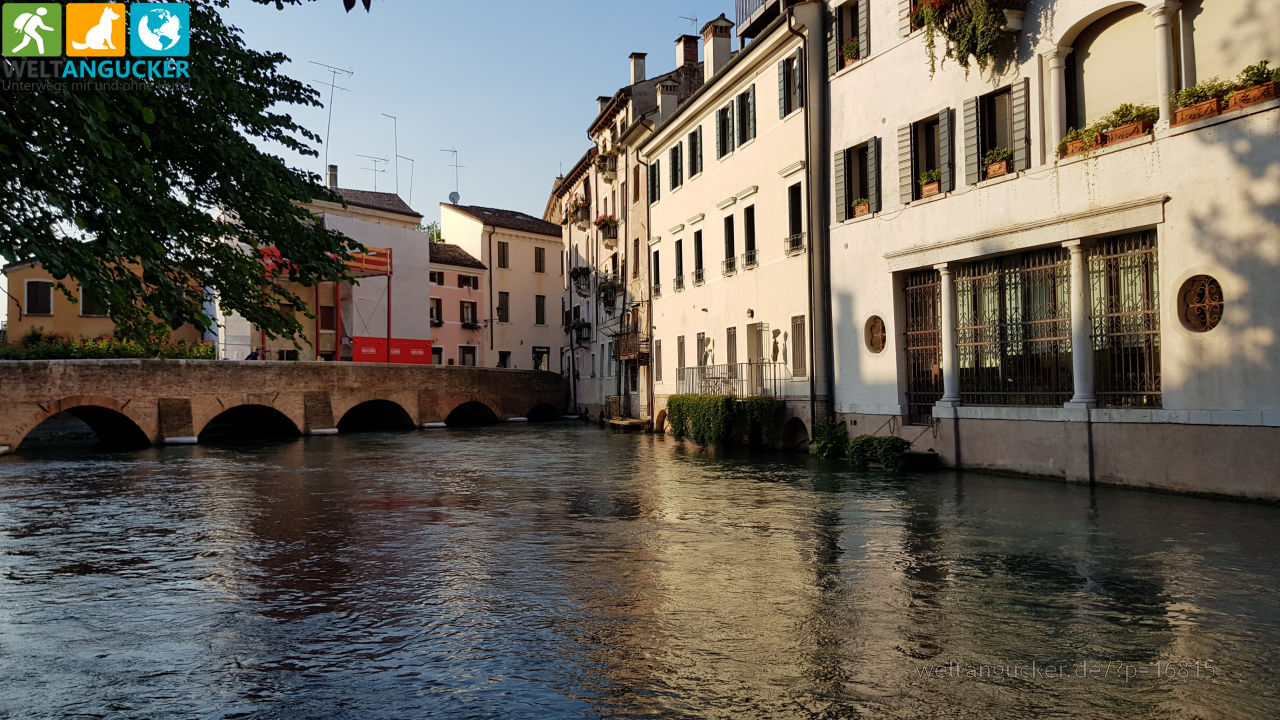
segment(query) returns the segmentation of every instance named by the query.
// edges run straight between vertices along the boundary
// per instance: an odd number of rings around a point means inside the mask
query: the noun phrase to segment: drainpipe
[[[571,403],[575,413],[579,412],[577,389],[576,351],[574,331],[572,327],[573,317],[572,312],[574,301],[571,274],[575,264],[575,254],[573,250],[573,222],[565,223],[568,233],[565,245],[565,295],[566,299],[565,310],[568,314],[570,324],[566,327],[566,333],[569,338],[568,344],[569,364],[569,375],[571,394]]]
[[[490,356],[495,352],[494,334],[495,330],[494,283],[496,266],[495,257],[493,251],[493,238],[496,228],[491,226],[485,226],[482,231],[488,233],[486,245],[487,245],[490,270],[490,281],[488,284],[488,293],[490,304],[490,316],[489,320],[490,340]]]
[[[651,432],[662,430],[652,424],[656,421],[655,398],[655,383],[654,370],[658,360],[654,352],[653,323],[654,307],[652,293],[653,284],[651,268],[648,264],[651,258],[648,241],[651,233],[651,211],[652,203],[649,198],[646,185],[645,223],[644,244],[642,250],[645,264],[644,285],[642,292],[647,308],[645,333],[650,341],[650,357],[648,369],[646,373],[646,406],[650,414]],[[649,168],[648,164],[642,161],[638,149],[635,153],[637,166],[641,167],[647,183]]]

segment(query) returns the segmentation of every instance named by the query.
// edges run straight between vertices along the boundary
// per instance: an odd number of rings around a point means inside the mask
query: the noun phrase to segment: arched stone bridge
[[[116,445],[189,444],[213,432],[330,435],[343,430],[409,428],[439,424],[472,424],[524,418],[535,421],[560,418],[567,399],[566,378],[547,372],[487,368],[326,363],[140,360],[0,361],[0,455],[15,451],[31,431],[46,420],[65,411],[86,422],[103,441]]]

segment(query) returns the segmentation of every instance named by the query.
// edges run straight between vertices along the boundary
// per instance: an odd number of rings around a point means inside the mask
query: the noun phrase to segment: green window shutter
[[[727,151],[731,151],[736,147],[735,143],[736,133],[735,115],[734,108],[735,103],[731,101],[725,110],[727,114],[726,147]]]
[[[834,153],[833,188],[833,196],[837,222],[843,222],[848,219],[849,207],[849,201],[847,189],[847,179],[846,166],[848,150],[840,150]]]
[[[1029,101],[1029,78],[1024,78],[1020,81],[1016,81],[1011,89],[1012,138],[1013,164],[1015,170],[1024,170],[1029,168],[1030,162]]]
[[[695,132],[696,144],[696,154],[695,156],[697,168],[697,172],[701,172],[703,168],[703,132],[701,124]]]
[[[797,109],[804,106],[803,68],[804,61],[803,50],[798,50],[793,63],[793,109]]]
[[[724,111],[718,111],[714,114],[716,129],[716,153],[717,159],[721,158],[725,155],[724,144],[724,133],[722,116]]]
[[[971,185],[978,183],[982,178],[981,149],[979,141],[979,99],[975,97],[965,100],[963,107],[964,125],[964,143],[966,184]]]
[[[779,100],[779,117],[784,118],[788,113],[787,75],[786,60],[778,62]]]
[[[870,204],[870,212],[875,213],[881,210],[880,165],[880,138],[876,137],[869,142],[868,148],[866,173]]]
[[[897,132],[899,173],[900,179],[900,200],[904,205],[910,203],[914,198],[914,185],[916,180],[913,171],[913,151],[912,147],[913,125],[904,125],[899,128]]]
[[[871,52],[870,39],[870,10],[869,6],[870,0],[859,0],[857,7],[858,18],[857,19],[857,31],[859,42],[859,50],[860,58],[864,59],[869,57]]]
[[[748,102],[748,110],[749,114],[748,125],[748,133],[749,138],[755,138],[757,134],[756,113],[756,90],[754,82],[749,89]]]
[[[899,0],[899,35],[905,37],[911,33],[911,0]]]
[[[839,22],[840,14],[838,9],[834,12],[829,12],[827,18],[827,56],[828,76],[835,74],[841,65],[841,47]]]
[[[949,108],[940,112],[938,116],[939,129],[938,134],[938,141],[939,165],[941,172],[941,192],[948,192],[954,190],[955,179],[953,131],[951,119],[952,113]]]

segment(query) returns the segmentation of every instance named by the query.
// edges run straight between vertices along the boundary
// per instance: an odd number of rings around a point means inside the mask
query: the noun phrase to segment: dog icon
[[[113,40],[113,22],[121,17],[110,5],[103,9],[102,15],[97,25],[90,28],[87,33],[84,42],[73,41],[72,46],[79,50],[91,49],[96,50],[116,50]]]

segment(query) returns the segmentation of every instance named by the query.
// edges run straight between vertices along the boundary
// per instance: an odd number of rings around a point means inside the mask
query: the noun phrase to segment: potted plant
[[[598,171],[607,175],[616,173],[618,152],[616,148],[612,148],[598,152],[595,161]]]
[[[569,202],[567,206],[567,215],[571,221],[575,223],[581,230],[586,230],[589,222],[589,205],[584,196],[579,194],[574,196]]]
[[[481,329],[481,325],[478,323],[469,321],[461,323],[462,329],[468,331],[476,331]]]
[[[1263,60],[1245,68],[1236,79],[1235,87],[1226,97],[1228,111],[1236,110],[1277,98],[1277,82],[1280,82],[1280,68],[1268,69],[1269,61]]]
[[[1174,115],[1171,124],[1175,126],[1188,122],[1217,116],[1221,111],[1222,99],[1234,89],[1234,83],[1214,77],[1182,90],[1174,91],[1171,95],[1171,103],[1174,109]]]
[[[585,320],[577,319],[572,322],[569,327],[570,331],[575,336],[577,341],[582,344],[590,344],[591,340],[591,323]]]
[[[584,266],[579,266],[571,269],[569,273],[569,277],[573,284],[576,291],[580,296],[585,297],[589,296],[592,272],[591,268]]]
[[[860,42],[857,37],[853,37],[846,40],[842,47],[842,56],[844,60],[844,66],[847,67],[861,58],[860,51]]]
[[[985,169],[985,178],[989,179],[1006,175],[1012,171],[1012,160],[1013,154],[1011,149],[1003,147],[998,147],[988,150],[984,155],[983,162]]]
[[[870,202],[868,198],[858,198],[853,201],[853,207],[854,217],[859,217],[870,213]]]
[[[967,72],[972,58],[983,71],[1000,55],[1012,47],[1015,34],[1021,29],[1028,0],[921,0],[917,6],[913,20],[915,28],[923,28],[931,75],[936,69],[937,54],[936,39],[940,34],[944,43],[943,55],[954,60]]]
[[[927,198],[941,193],[941,169],[925,170],[921,173],[918,180],[920,188],[920,194],[921,198]]]
[[[1159,110],[1154,106],[1125,103],[1087,127],[1079,129],[1071,128],[1057,146],[1060,159],[1079,154],[1144,135],[1150,132],[1159,115]]]
[[[600,299],[603,304],[612,306],[615,302],[618,294],[622,289],[622,284],[615,280],[606,280],[598,284],[597,291]]]
[[[619,222],[615,216],[611,215],[601,215],[595,219],[594,224],[598,230],[600,230],[604,239],[609,240],[616,240]]]

